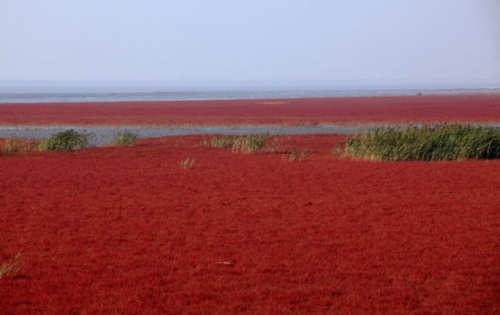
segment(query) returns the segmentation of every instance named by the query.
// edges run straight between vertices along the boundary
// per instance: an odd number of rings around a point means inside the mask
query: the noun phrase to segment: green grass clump
[[[236,137],[228,136],[216,136],[211,139],[210,144],[211,147],[220,148],[232,148],[234,142],[234,138]]]
[[[393,127],[387,126],[375,128],[365,134],[356,136],[347,140],[345,154],[352,157],[376,160],[393,161],[402,161],[419,160],[424,161],[447,160],[482,159],[495,159],[500,158],[500,129],[491,127],[455,124],[440,124],[438,125],[430,125],[403,127]]]
[[[210,141],[205,140],[203,141],[204,145],[212,147],[221,148],[230,148],[234,152],[251,153],[255,153],[260,151],[269,150],[273,151],[275,150],[279,140],[280,139],[276,138],[272,141],[270,141],[270,135],[267,133],[263,134],[251,134],[239,136],[217,136],[213,137]]]
[[[136,139],[137,139],[137,134],[133,132],[126,130],[125,131],[117,133],[114,138],[111,144],[115,146],[129,146],[134,144]]]
[[[241,136],[235,138],[233,144],[232,149],[244,153],[254,153],[258,151],[261,151],[265,149],[269,138],[269,134],[251,134],[247,135]]]
[[[40,151],[71,151],[85,148],[88,144],[88,135],[79,133],[71,129],[55,134],[48,139],[41,142],[40,147]]]

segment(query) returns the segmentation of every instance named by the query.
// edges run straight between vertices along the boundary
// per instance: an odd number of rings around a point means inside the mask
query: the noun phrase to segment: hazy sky
[[[370,81],[431,82],[464,82],[472,84],[493,84],[500,88],[500,0],[139,0],[0,0],[0,80],[330,80],[342,82]]]

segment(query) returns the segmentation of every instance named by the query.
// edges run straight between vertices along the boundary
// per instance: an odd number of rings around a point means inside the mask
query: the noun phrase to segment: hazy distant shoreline
[[[347,89],[341,90],[305,88],[302,89],[221,89],[166,91],[123,91],[114,92],[110,91],[102,92],[31,92],[27,90],[22,90],[15,92],[3,92],[0,88],[0,104],[23,103],[76,103],[99,102],[120,102],[171,101],[210,100],[243,100],[276,99],[319,98],[354,97],[431,95],[485,94],[500,94],[500,88],[460,89],[388,89],[366,90],[353,90]]]

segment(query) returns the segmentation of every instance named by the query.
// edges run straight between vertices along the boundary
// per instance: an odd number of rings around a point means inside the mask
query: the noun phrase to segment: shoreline
[[[308,126],[272,126],[268,125],[240,126],[222,126],[176,127],[171,128],[149,127],[125,126],[116,127],[98,126],[44,126],[27,125],[23,126],[0,126],[0,139],[12,138],[29,139],[46,139],[56,133],[71,129],[79,133],[90,135],[89,140],[89,146],[102,146],[112,142],[117,133],[125,131],[129,131],[137,134],[138,139],[194,135],[212,135],[216,134],[225,135],[241,135],[253,133],[268,133],[272,135],[295,135],[318,134],[338,134],[345,135],[358,133],[369,127],[328,125]]]
[[[0,85],[0,104],[27,104],[74,103],[87,103],[98,102],[102,103],[129,102],[145,102],[192,101],[215,101],[262,100],[332,98],[371,97],[396,97],[427,96],[493,95],[500,94],[500,88],[440,88],[432,89],[426,88],[420,89],[416,88],[402,89],[385,88],[377,89],[310,89],[306,88],[286,89],[226,89],[172,90],[168,91],[162,90],[114,90],[92,91],[88,90],[74,91],[55,90],[49,91],[22,91],[11,90],[3,91]]]
[[[500,88],[493,88],[489,89],[477,89],[473,90],[463,89],[454,89],[452,90],[442,89],[447,92],[440,93],[436,90],[429,91],[414,89],[416,90],[404,90],[399,93],[384,93],[384,91],[373,91],[378,93],[370,94],[371,90],[361,91],[367,94],[357,94],[348,92],[331,95],[317,94],[319,95],[300,94],[293,96],[282,95],[272,96],[254,96],[229,98],[231,97],[221,98],[145,98],[144,99],[138,98],[145,94],[158,95],[165,94],[162,92],[151,92],[145,93],[139,92],[119,93],[121,92],[89,93],[90,97],[86,97],[84,93],[0,93],[0,96],[11,95],[23,95],[38,96],[56,94],[79,97],[82,100],[74,99],[68,99],[40,101],[26,99],[21,101],[6,101],[0,98],[0,106],[7,105],[41,105],[60,104],[69,105],[73,104],[78,105],[98,103],[100,104],[141,103],[169,103],[173,102],[177,103],[202,102],[241,102],[292,101],[315,100],[335,100],[358,99],[387,98],[396,98],[449,97],[500,97]],[[110,96],[110,99],[92,99],[93,96],[101,96]],[[124,98],[111,99],[111,97],[119,94],[123,94]],[[174,94],[178,92],[171,92]]]
[[[72,129],[79,133],[89,135],[89,146],[103,146],[112,142],[116,135],[120,132],[129,131],[135,133],[139,139],[195,135],[237,135],[252,134],[289,135],[351,135],[363,133],[372,128],[378,126],[373,124],[357,125],[341,125],[329,124],[328,125],[300,126],[249,125],[233,126],[192,126],[170,127],[165,128],[152,126],[138,127],[140,126],[120,126],[116,127],[104,126],[73,126],[69,125],[53,126],[26,125],[22,126],[0,126],[0,139],[16,138],[23,139],[46,139],[55,134],[67,130]],[[498,124],[480,124],[483,125],[500,128],[500,123]],[[391,126],[410,126],[407,124],[391,124]]]

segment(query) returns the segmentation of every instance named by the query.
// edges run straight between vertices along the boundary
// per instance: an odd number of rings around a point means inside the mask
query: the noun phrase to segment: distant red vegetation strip
[[[61,314],[79,313],[244,314],[322,313],[335,314],[375,313],[500,314],[500,161],[425,162],[403,162],[399,163],[356,161],[335,157],[329,151],[344,137],[308,135],[283,138],[282,151],[275,154],[233,155],[227,150],[202,147],[200,136],[175,137],[141,141],[139,146],[94,148],[72,153],[56,152],[11,155],[0,158],[0,198],[1,202],[0,263],[8,261],[21,251],[20,274],[0,279],[0,304],[2,313]],[[312,154],[303,161],[290,161],[288,153],[292,148],[309,148]],[[197,160],[192,168],[183,169],[179,163],[188,157]]]
[[[244,124],[273,124],[302,125],[324,123],[354,124],[359,123],[413,123],[453,121],[458,122],[500,122],[500,94],[486,95],[411,96],[389,97],[357,97],[335,98],[267,100],[189,101],[136,102],[100,103],[77,103],[29,104],[0,104],[0,124],[8,125],[25,124],[111,125],[221,125]]]

